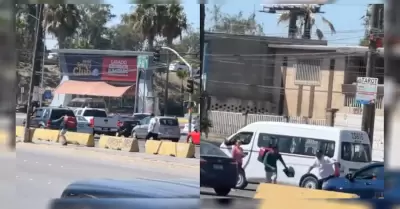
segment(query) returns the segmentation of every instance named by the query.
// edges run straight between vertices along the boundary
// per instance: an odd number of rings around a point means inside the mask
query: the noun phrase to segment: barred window
[[[320,85],[321,77],[320,73],[321,69],[321,60],[319,59],[299,59],[295,65],[294,63],[295,75],[295,84],[300,85]]]

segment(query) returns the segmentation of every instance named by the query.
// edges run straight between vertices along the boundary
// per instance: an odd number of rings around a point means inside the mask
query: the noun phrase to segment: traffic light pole
[[[180,56],[178,52],[173,49],[169,47],[160,47],[163,49],[171,51],[173,53],[182,61],[188,66],[189,70],[189,75],[190,79],[193,79],[193,73],[192,66],[181,56]],[[189,133],[193,130],[191,130],[192,118],[192,110],[193,97],[193,93],[190,93],[189,96],[189,122],[188,131]]]

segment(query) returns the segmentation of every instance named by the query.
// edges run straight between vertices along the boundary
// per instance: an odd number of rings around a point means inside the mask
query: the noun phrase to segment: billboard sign
[[[65,62],[61,62],[60,64],[64,75],[68,75],[71,80],[101,80],[101,71],[102,55],[75,54],[64,54],[64,58]]]
[[[136,81],[137,73],[137,61],[136,57],[111,57],[107,56],[109,57],[103,57],[102,64],[101,76],[101,80],[112,81],[121,81],[134,82]]]

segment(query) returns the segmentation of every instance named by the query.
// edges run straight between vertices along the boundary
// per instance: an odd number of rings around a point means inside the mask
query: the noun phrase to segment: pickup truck
[[[93,129],[93,134],[102,134],[115,136],[118,130],[118,118],[116,117],[109,117],[104,109],[88,108],[78,108],[74,110],[74,112],[76,116],[81,116],[87,120],[89,124]]]

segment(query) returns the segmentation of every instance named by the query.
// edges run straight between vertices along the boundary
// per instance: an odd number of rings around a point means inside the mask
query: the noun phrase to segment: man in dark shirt
[[[286,170],[287,168],[287,167],[280,153],[279,152],[278,147],[275,145],[271,147],[272,149],[272,151],[266,153],[264,157],[263,162],[266,174],[266,183],[271,183],[276,184],[277,178],[277,162],[278,160],[282,163]]]

